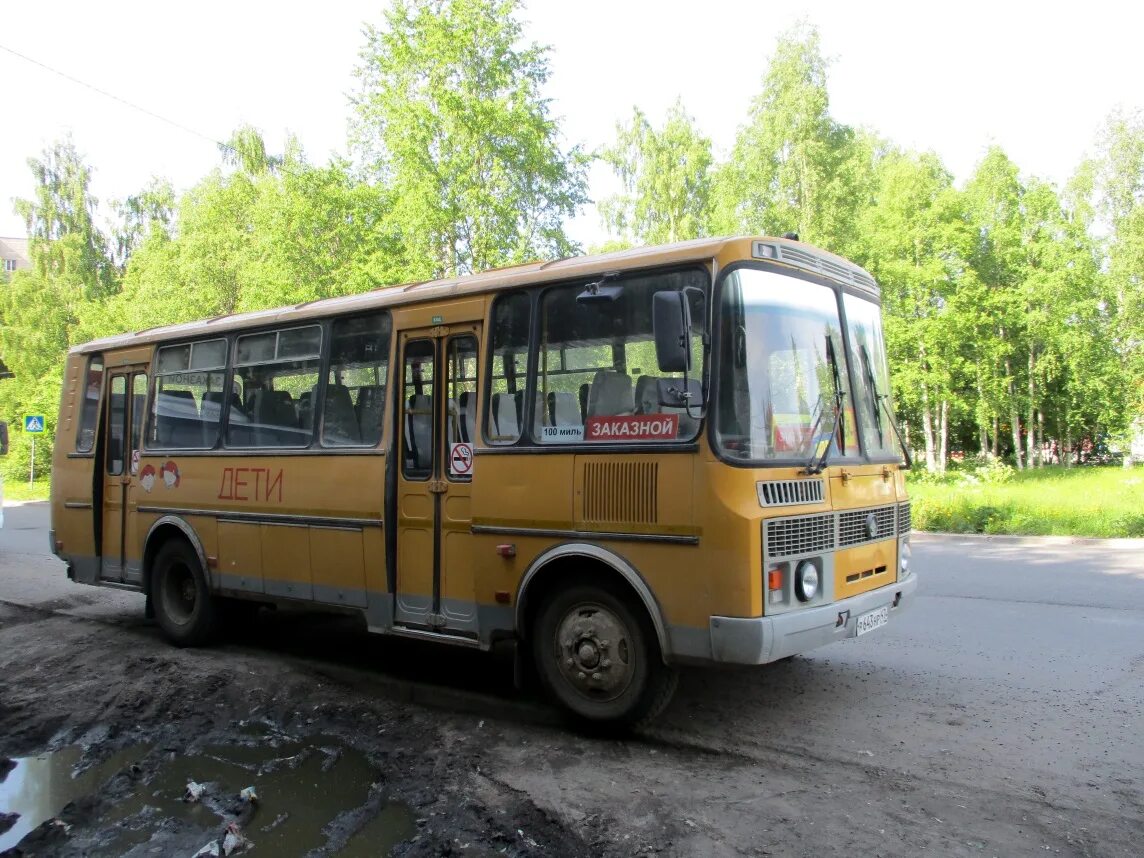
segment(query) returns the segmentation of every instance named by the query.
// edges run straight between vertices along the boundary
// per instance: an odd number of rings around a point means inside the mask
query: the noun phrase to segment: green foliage
[[[164,179],[155,178],[138,194],[130,196],[125,200],[112,202],[112,209],[119,220],[114,236],[114,257],[119,270],[125,269],[127,261],[138,248],[156,230],[169,237],[174,217],[175,193],[170,183]]]
[[[369,175],[393,193],[388,219],[401,240],[406,269],[416,278],[450,276],[537,258],[567,256],[575,249],[564,233],[563,223],[585,200],[585,158],[577,148],[565,153],[559,145],[559,127],[540,91],[549,74],[546,49],[535,44],[521,45],[520,2],[512,0],[397,0],[385,14],[386,28],[368,27],[357,73],[361,88],[355,99],[354,141]]]
[[[617,125],[617,139],[614,145],[604,150],[602,156],[622,180],[623,193],[599,203],[600,211],[609,230],[635,244],[658,244],[695,238],[708,234],[712,157],[710,140],[699,133],[679,101],[669,111],[662,129],[655,129],[639,109],[634,107],[631,125]]]
[[[790,230],[797,231],[803,240],[847,254],[856,238],[856,215],[865,200],[862,190],[869,163],[869,141],[830,117],[827,87],[827,62],[821,53],[818,30],[801,26],[780,38],[764,80],[762,92],[752,102],[746,124],[740,129],[730,158],[715,173],[713,216],[715,234],[750,232],[778,235]]]

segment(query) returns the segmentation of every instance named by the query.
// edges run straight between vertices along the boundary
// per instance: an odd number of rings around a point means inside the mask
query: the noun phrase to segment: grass
[[[50,480],[38,480],[30,486],[27,480],[14,480],[9,478],[4,480],[3,497],[4,501],[45,501],[49,499],[50,491]]]
[[[907,476],[914,528],[938,532],[1106,537],[1144,537],[1144,467],[1127,469],[1119,466],[1065,468],[1056,466],[1018,472],[1006,466],[996,464],[972,470],[952,472],[940,478],[921,473]]]

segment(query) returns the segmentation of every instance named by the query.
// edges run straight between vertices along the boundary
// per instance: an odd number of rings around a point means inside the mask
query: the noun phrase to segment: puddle
[[[19,817],[11,829],[0,835],[0,852],[13,847],[29,832],[45,821],[54,817],[69,803],[93,792],[106,780],[126,766],[143,758],[148,749],[139,745],[117,753],[103,763],[89,768],[73,777],[75,768],[82,758],[83,750],[77,746],[69,746],[56,751],[23,758],[15,758],[15,766],[0,783],[0,812],[18,813]]]
[[[207,746],[196,752],[161,760],[152,776],[99,817],[82,823],[86,833],[97,838],[100,854],[141,855],[177,847],[169,838],[175,833],[202,845],[221,834],[227,823],[235,820],[258,852],[269,855],[300,854],[326,846],[330,840],[347,844],[338,854],[350,857],[388,855],[395,845],[417,833],[411,811],[404,804],[386,804],[347,841],[344,834],[356,827],[378,798],[370,794],[381,773],[364,756],[332,738],[321,736],[300,740],[288,739],[269,725],[240,724],[237,743]],[[134,747],[73,778],[71,774],[83,751],[76,746],[55,753],[17,760],[17,766],[0,785],[0,809],[21,813],[15,827],[0,837],[0,852],[11,847],[42,822],[55,816],[68,802],[97,790],[101,783],[124,766],[142,759],[149,749]],[[205,786],[199,802],[183,801],[189,780]],[[240,790],[253,785],[258,800],[250,805],[239,798]]]
[[[344,848],[335,853],[340,858],[373,858],[390,854],[399,843],[415,834],[416,830],[415,822],[412,812],[406,805],[392,804],[386,806],[356,834],[349,840]]]

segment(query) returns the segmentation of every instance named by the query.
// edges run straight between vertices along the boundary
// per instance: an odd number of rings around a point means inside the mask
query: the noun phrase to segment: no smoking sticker
[[[473,461],[473,450],[470,443],[455,443],[450,446],[449,465],[449,471],[452,476],[471,476]]]

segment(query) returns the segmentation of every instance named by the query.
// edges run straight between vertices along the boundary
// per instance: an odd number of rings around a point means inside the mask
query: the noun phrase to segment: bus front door
[[[100,548],[100,579],[108,582],[142,584],[141,564],[137,547],[131,543],[133,518],[129,513],[135,504],[132,489],[136,480],[138,463],[137,452],[140,448],[148,378],[142,367],[111,371],[104,429],[103,509]]]
[[[394,601],[394,624],[399,627],[478,638],[474,558],[471,552],[471,491],[477,393],[479,326],[474,324],[403,332],[399,338],[401,359],[400,404],[396,436],[398,457],[396,591]]]

